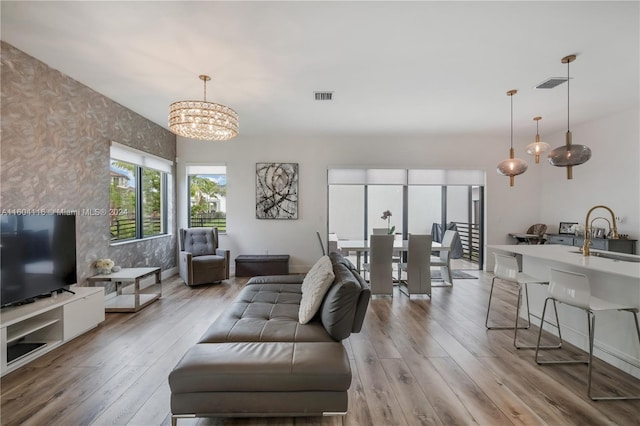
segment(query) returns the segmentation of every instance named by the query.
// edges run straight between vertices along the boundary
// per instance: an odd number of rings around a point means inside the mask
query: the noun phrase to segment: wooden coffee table
[[[105,312],[136,312],[153,302],[161,297],[162,293],[161,276],[161,268],[157,267],[144,267],[142,268],[122,268],[120,271],[109,274],[104,274],[93,276],[88,278],[89,283],[94,284],[97,282],[114,282],[116,286],[116,296],[112,298],[105,300]],[[151,292],[141,293],[140,282],[142,279],[155,274],[155,284],[147,288],[153,288]],[[133,292],[123,291],[130,288],[133,283]]]

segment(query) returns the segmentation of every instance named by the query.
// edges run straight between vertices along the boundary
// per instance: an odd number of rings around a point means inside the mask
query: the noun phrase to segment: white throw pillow
[[[318,260],[312,267],[306,275],[301,287],[302,292],[304,293],[306,288],[307,288],[312,279],[312,277],[319,273],[319,271],[323,268],[329,267],[332,270],[331,262],[329,257],[325,255]]]
[[[335,278],[331,262],[328,256],[323,256],[316,263],[307,274],[304,279],[302,285],[302,296],[299,311],[299,323],[306,324],[314,317],[321,305],[323,299],[330,286]]]

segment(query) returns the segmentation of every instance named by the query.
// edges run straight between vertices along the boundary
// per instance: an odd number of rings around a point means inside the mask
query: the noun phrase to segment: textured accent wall
[[[110,142],[114,141],[174,161],[176,156],[176,138],[172,133],[8,44],[1,41],[1,84],[0,209],[53,209],[58,210],[109,209],[109,174]],[[79,214],[77,220],[78,283],[83,286],[87,277],[96,273],[91,264],[97,259],[109,257],[121,266],[160,266],[163,270],[176,267],[176,249],[175,206],[173,201],[169,207],[169,222],[172,235],[110,247],[109,216],[105,215],[94,216]],[[169,190],[170,198],[175,201],[175,172]]]

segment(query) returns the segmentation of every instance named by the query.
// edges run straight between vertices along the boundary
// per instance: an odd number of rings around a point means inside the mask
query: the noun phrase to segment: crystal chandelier
[[[527,146],[526,149],[527,154],[535,156],[535,163],[539,165],[540,155],[549,149],[549,144],[545,142],[540,141],[540,136],[538,127],[539,121],[543,118],[538,116],[533,118],[534,121],[536,121],[536,132],[535,141]]]
[[[514,177],[521,174],[527,170],[528,166],[524,160],[517,158],[515,158],[513,144],[513,97],[518,91],[514,89],[507,92],[507,94],[511,99],[511,142],[509,154],[509,158],[502,161],[497,165],[497,172],[502,175],[510,177],[510,186],[514,186]]]
[[[569,75],[569,64],[576,59],[576,55],[570,55],[563,58],[561,62],[567,64],[567,128],[565,145],[556,148],[548,154],[549,163],[554,166],[561,167],[566,167],[568,180],[573,178],[572,170],[573,166],[583,164],[591,158],[591,149],[585,145],[572,144],[572,134],[570,130],[569,109],[570,104],[569,91],[570,78]]]
[[[191,100],[174,102],[169,106],[169,129],[174,133],[178,135],[194,139],[211,141],[216,140],[228,140],[238,135],[238,114],[232,109],[223,105],[206,101],[206,82],[212,79],[206,75],[200,75],[199,77],[204,83],[204,101],[195,101]]]

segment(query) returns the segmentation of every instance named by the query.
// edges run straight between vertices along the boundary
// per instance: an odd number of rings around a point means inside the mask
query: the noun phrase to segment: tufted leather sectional
[[[213,323],[195,346],[188,351],[170,374],[172,424],[176,426],[178,417],[259,416],[311,416],[346,413],[348,407],[347,392],[351,382],[351,371],[346,353],[341,341],[361,329],[370,297],[369,287],[349,261],[337,253],[330,253],[335,278],[324,298],[318,314],[307,324],[299,324],[298,317],[303,276],[289,275],[253,277],[232,303]]]

